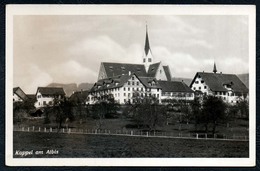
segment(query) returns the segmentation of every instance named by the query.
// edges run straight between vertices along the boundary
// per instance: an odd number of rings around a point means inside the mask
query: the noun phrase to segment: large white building
[[[194,94],[188,86],[181,82],[172,82],[172,77],[169,66],[163,65],[162,62],[154,62],[154,60],[150,46],[147,29],[146,27],[146,33],[144,49],[143,57],[142,58],[144,63],[140,64],[114,63],[104,62],[101,63],[98,77],[98,81],[94,85],[92,89],[91,89],[88,97],[86,103],[92,104],[101,99],[101,100],[106,98],[109,96],[113,97],[118,103],[123,104],[129,102],[131,103],[134,102],[135,96],[145,97],[146,96],[153,96],[157,98],[160,103],[162,98],[188,99],[189,100],[194,98]]]
[[[190,87],[193,91],[197,91],[202,93],[206,95],[212,95],[220,97],[226,102],[229,103],[237,103],[242,99],[248,99],[248,94],[249,90],[248,89],[244,84],[237,76],[238,75],[230,74],[223,74],[222,72],[218,73],[216,67],[215,62],[214,64],[213,73],[203,72],[197,72],[192,81],[190,85]]]

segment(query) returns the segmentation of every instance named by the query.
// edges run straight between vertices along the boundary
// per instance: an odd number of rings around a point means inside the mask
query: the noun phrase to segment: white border
[[[242,166],[255,166],[256,154],[256,80],[256,48],[256,17],[255,12],[256,10],[254,5],[187,5],[183,6],[177,5],[7,5],[6,8],[6,147],[6,165],[11,166],[95,166],[218,166],[233,166],[237,167]],[[249,123],[249,134],[250,138],[249,145],[249,158],[46,158],[36,158],[30,159],[26,158],[13,158],[13,121],[12,114],[13,104],[12,100],[13,82],[13,15],[248,15],[249,19],[249,81],[250,112]]]

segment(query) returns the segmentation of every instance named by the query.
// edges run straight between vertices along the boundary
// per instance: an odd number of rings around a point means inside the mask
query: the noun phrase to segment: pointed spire
[[[216,73],[217,71],[215,61],[214,63],[213,72]]]
[[[145,45],[144,49],[145,51],[146,56],[147,55],[150,49],[149,41],[148,34],[147,23],[146,26],[146,34]]]

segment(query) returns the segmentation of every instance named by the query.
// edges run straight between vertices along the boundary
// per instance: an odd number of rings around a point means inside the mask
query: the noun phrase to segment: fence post
[[[131,131],[131,136],[133,136],[133,131]]]
[[[30,129],[28,126],[28,131],[29,133]]]
[[[34,128],[35,128],[33,125],[33,130],[34,132]]]
[[[205,137],[207,141],[207,134],[205,134]]]
[[[64,134],[64,127],[62,130]]]
[[[110,130],[108,131],[109,133],[110,135]]]
[[[71,128],[69,128],[68,132],[70,135],[71,129]]]
[[[196,139],[198,139],[198,132],[196,135]]]
[[[95,131],[95,134],[97,134],[97,128]]]
[[[50,132],[52,132],[52,127],[50,127]]]
[[[44,129],[44,132],[46,132],[46,126]]]
[[[146,133],[147,137],[149,136],[149,132],[147,130],[147,135]]]
[[[39,133],[41,131],[41,127],[39,127]]]

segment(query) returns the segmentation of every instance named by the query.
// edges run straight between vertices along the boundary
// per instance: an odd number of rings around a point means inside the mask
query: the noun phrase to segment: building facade
[[[36,94],[36,101],[34,106],[37,108],[47,107],[48,106],[52,106],[55,98],[61,100],[65,98],[65,93],[63,89],[64,88],[52,87],[38,87]]]
[[[238,75],[230,74],[223,74],[222,72],[218,73],[217,72],[216,65],[214,64],[213,72],[212,73],[202,72],[197,72],[192,81],[190,85],[190,88],[194,91],[198,91],[206,95],[211,95],[216,96],[222,98],[225,102],[230,103],[237,103],[241,100],[244,99],[248,99],[248,94],[249,90],[248,89],[244,84],[237,76]]]

